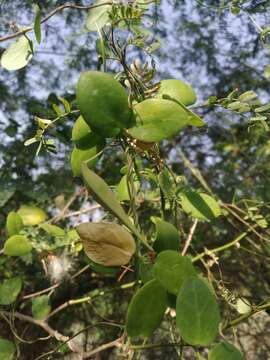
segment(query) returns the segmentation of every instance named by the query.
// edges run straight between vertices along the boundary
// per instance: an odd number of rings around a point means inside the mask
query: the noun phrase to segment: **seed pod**
[[[118,224],[110,223],[83,223],[76,227],[78,233],[83,242],[85,252],[90,259],[96,263],[105,266],[119,266],[127,264],[134,253],[136,248],[135,242],[130,233]]]

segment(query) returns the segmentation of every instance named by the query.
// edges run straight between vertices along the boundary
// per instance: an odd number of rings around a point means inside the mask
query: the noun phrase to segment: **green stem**
[[[232,241],[222,246],[209,250],[207,249],[203,252],[196,256],[192,259],[192,262],[195,262],[199,260],[204,257],[204,256],[213,254],[227,249],[235,245],[241,240],[245,237],[247,236],[248,232],[244,232],[238,236]]]

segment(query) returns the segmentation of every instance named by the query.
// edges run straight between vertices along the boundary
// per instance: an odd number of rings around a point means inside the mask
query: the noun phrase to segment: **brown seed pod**
[[[136,249],[135,241],[130,233],[118,224],[110,223],[84,223],[77,226],[76,229],[80,237],[83,241],[84,251],[91,260],[98,264],[105,266],[119,266],[127,264],[130,260]]]

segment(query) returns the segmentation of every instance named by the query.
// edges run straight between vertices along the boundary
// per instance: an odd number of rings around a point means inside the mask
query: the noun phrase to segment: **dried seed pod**
[[[134,253],[136,248],[135,242],[130,233],[118,224],[110,223],[84,223],[77,226],[76,229],[81,239],[83,240],[84,250],[89,258],[96,263],[105,266],[119,266],[127,264]]]

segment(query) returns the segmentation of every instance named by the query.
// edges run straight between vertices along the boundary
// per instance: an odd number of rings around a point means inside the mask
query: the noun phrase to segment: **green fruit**
[[[45,221],[47,217],[46,213],[40,208],[36,207],[28,206],[23,206],[18,210],[17,214],[18,213],[22,219],[24,225],[27,226],[32,226],[37,225]]]
[[[9,256],[20,256],[24,255],[28,253],[32,250],[32,246],[26,236],[20,235],[14,235],[7,239],[7,240],[4,245],[4,254],[8,255]]]
[[[84,150],[89,149],[98,144],[104,143],[104,140],[98,135],[92,132],[90,128],[81,115],[75,122],[73,126],[72,133],[72,140],[75,144],[78,149]]]
[[[6,222],[6,229],[9,237],[10,236],[11,236],[19,233],[23,226],[23,222],[21,217],[16,212],[12,211],[8,214]]]
[[[84,119],[94,132],[104,137],[115,137],[120,131],[120,130],[131,125],[131,115],[132,113],[128,105],[128,94],[118,81],[116,81],[111,74],[95,71],[89,71],[81,74],[77,87],[77,92],[76,94],[78,106]]]
[[[98,152],[98,150],[96,146],[92,147],[92,148],[84,150],[77,149],[76,146],[73,150],[71,154],[71,168],[74,176],[81,176],[81,166],[82,162],[90,159],[95,156]],[[94,166],[99,158],[96,157],[95,159],[91,160],[88,164],[88,166]]]
[[[136,117],[136,121],[138,126],[128,129],[128,133],[134,138],[138,139],[145,142],[157,142],[163,139],[169,138],[175,135],[184,127],[189,124],[189,113],[179,105],[173,101],[160,99],[147,99],[134,106],[134,110]]]
[[[188,84],[180,80],[173,79],[169,79],[167,80],[163,80],[161,81],[161,85],[158,91],[157,96],[159,98],[170,98],[179,102],[187,106],[195,103],[197,99],[196,94],[192,87]]]

